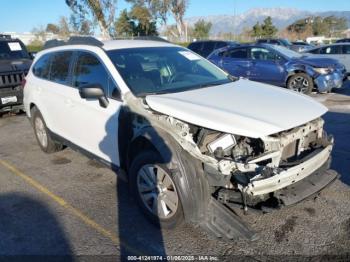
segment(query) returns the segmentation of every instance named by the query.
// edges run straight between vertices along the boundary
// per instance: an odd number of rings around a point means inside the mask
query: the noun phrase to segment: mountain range
[[[224,33],[230,32],[234,32],[237,34],[241,33],[244,28],[250,28],[257,22],[262,22],[266,17],[271,16],[273,23],[278,29],[282,29],[299,19],[301,19],[312,16],[317,16],[326,17],[328,16],[345,17],[350,25],[350,11],[337,11],[317,12],[313,12],[290,8],[255,8],[247,11],[241,14],[234,15],[230,14],[224,15],[218,15],[202,16],[190,17],[184,20],[191,26],[199,20],[202,19],[213,24],[209,35],[216,35],[221,32]]]

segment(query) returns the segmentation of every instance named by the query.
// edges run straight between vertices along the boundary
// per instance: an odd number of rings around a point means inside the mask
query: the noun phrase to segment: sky
[[[1,13],[0,20],[0,32],[30,32],[35,27],[44,26],[48,23],[57,23],[60,16],[69,16],[70,10],[66,5],[64,0],[0,0],[0,9]],[[350,6],[347,0],[318,0],[316,1],[310,0],[225,0],[189,0],[189,6],[186,13],[186,17],[211,15],[230,14],[234,14],[236,9],[236,14],[242,13],[252,8],[263,7],[283,7],[296,8],[301,10],[314,11],[350,11]],[[123,9],[131,6],[123,0],[118,0],[117,9],[118,14]],[[168,20],[171,24],[172,19]]]

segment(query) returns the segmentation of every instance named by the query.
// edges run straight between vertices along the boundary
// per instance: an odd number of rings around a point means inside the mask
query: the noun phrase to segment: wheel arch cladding
[[[179,195],[183,208],[186,221],[191,222],[197,222],[201,220],[205,214],[210,197],[208,182],[205,177],[201,162],[193,157],[179,145],[179,143],[164,130],[151,126],[140,129],[139,131],[131,142],[128,151],[128,164],[131,163],[133,155],[138,152],[138,145],[145,145],[157,151],[166,165],[167,165],[178,188]]]

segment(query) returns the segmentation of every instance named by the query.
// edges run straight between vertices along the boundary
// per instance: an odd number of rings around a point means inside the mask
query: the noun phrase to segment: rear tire
[[[63,145],[62,144],[58,142],[53,140],[44,120],[39,110],[34,107],[31,111],[32,120],[32,124],[34,129],[35,136],[40,147],[45,153],[51,153],[59,151],[63,149]]]
[[[138,154],[133,160],[129,170],[131,191],[141,209],[148,219],[154,224],[163,228],[173,228],[180,224],[184,221],[184,215],[178,188],[172,174],[165,164],[164,164],[158,152],[152,150],[148,150]]]
[[[288,79],[287,86],[288,89],[305,94],[310,94],[312,91],[314,87],[313,80],[310,76],[305,73],[296,73]]]

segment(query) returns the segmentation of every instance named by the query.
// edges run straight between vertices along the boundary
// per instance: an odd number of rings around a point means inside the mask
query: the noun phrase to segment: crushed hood
[[[326,107],[306,96],[285,89],[243,79],[238,81],[226,84],[177,93],[156,95],[150,95],[146,97],[146,101],[150,108],[156,111],[176,118],[189,123],[218,131],[256,138],[266,136],[298,126],[317,118],[322,115],[327,111]]]
[[[307,55],[309,56],[304,56],[300,58],[295,59],[292,61],[299,63],[301,62],[302,63],[309,65],[313,67],[321,68],[334,67],[339,63],[336,59],[313,55]]]

